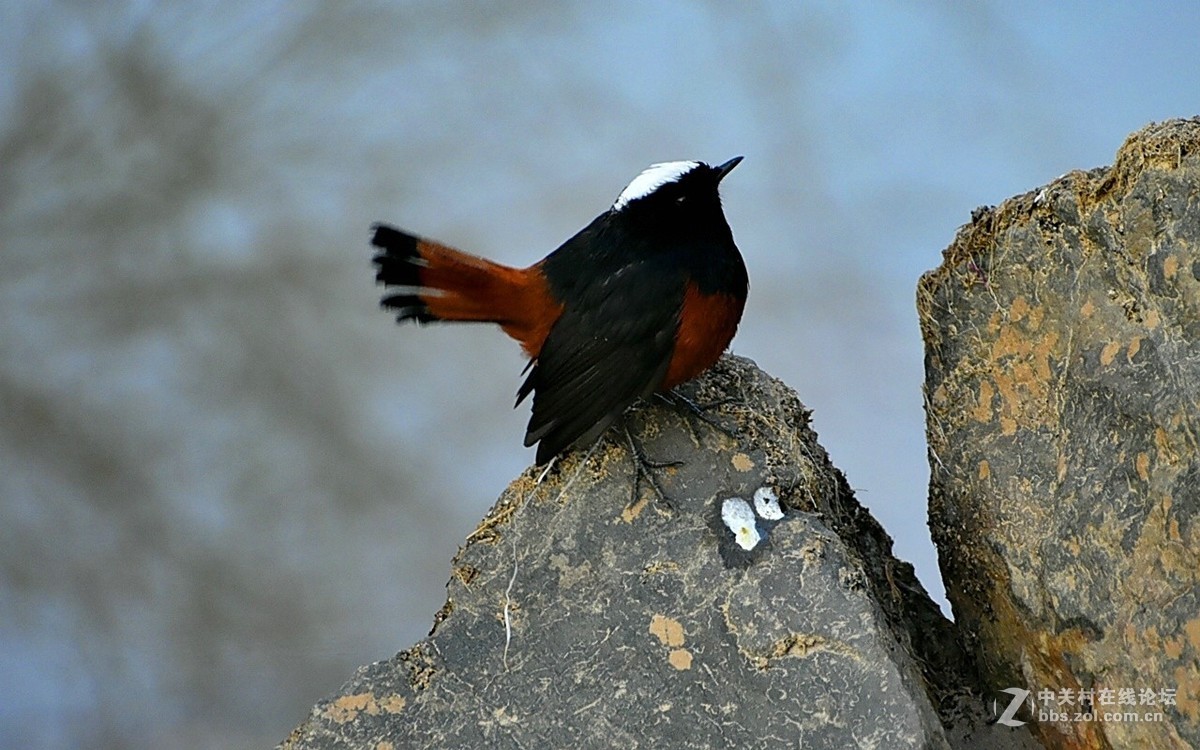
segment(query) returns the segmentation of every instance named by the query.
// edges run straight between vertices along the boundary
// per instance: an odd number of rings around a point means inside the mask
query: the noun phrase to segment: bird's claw
[[[655,475],[654,471],[682,465],[683,461],[675,460],[658,462],[649,460],[627,426],[625,432],[635,470],[635,477],[632,490],[630,506],[636,505],[640,498],[641,481],[644,477],[650,485],[658,499],[664,506],[671,510],[675,509],[674,503],[670,499]]]

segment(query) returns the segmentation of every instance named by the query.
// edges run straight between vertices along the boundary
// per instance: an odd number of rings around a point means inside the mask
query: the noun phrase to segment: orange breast
[[[665,390],[698,376],[714,364],[731,342],[743,312],[745,300],[726,294],[704,295],[693,283],[689,283],[686,290],[674,352],[661,389]]]

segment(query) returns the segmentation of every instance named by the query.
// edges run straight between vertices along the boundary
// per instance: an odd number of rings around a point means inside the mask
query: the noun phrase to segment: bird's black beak
[[[737,156],[715,168],[718,182],[721,180],[743,160],[744,156]]]

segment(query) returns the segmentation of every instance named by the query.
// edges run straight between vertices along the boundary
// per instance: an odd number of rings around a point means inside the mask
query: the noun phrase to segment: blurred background
[[[0,746],[7,748],[249,748],[273,746],[360,665],[389,657],[424,636],[441,601],[451,555],[508,482],[533,459],[520,445],[528,408],[510,409],[523,361],[516,346],[494,328],[398,328],[378,306],[367,243],[369,223],[382,219],[513,265],[536,261],[607,207],[625,184],[651,161],[747,159],[722,185],[727,215],[750,268],[752,293],[735,349],[799,390],[825,445],[936,599],[943,591],[925,522],[926,464],[921,397],[922,359],[913,288],[973,209],[1039,187],[1066,171],[1108,164],[1125,136],[1150,121],[1200,113],[1200,4],[1179,3],[911,2],[642,3],[638,2],[53,2],[34,0],[0,8]]]

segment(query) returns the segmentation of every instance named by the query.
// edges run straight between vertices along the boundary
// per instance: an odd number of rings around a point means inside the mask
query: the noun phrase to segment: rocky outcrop
[[[629,414],[630,429],[649,458],[680,463],[654,471],[665,496],[659,499],[638,476],[624,432],[613,430],[590,452],[574,452],[545,474],[529,471],[510,486],[453,560],[448,596],[429,637],[393,658],[363,668],[285,740],[281,748],[586,747],[1031,748],[1030,727],[1044,746],[1060,748],[1200,747],[1200,161],[1200,119],[1152,125],[1128,139],[1111,168],[1076,173],[975,215],[919,286],[918,303],[927,352],[926,402],[931,473],[929,519],[958,626],[945,620],[819,446],[796,395],[745,360],[730,356],[686,389],[692,401],[714,405],[702,418],[681,405],[649,404]]]
[[[680,406],[650,405],[631,414],[632,428],[650,459],[683,461],[656,473],[667,499],[657,499],[647,483],[635,493],[635,471],[623,433],[615,429],[590,453],[574,452],[541,479],[532,469],[512,484],[455,557],[446,601],[428,638],[390,660],[365,667],[335,694],[318,704],[282,748],[521,747],[739,747],[869,748],[1012,747],[1022,730],[980,726],[978,704],[971,701],[970,672],[950,628],[906,565],[891,556],[891,540],[858,503],[817,442],[796,394],[746,361],[728,356],[687,391],[698,404],[732,400],[707,412],[719,430]]]
[[[1200,119],[1150,125],[1125,141],[1112,168],[1069,173],[1047,186],[978,212],[945,252],[943,264],[920,280],[918,302],[927,355],[925,387],[931,480],[931,526],[956,619],[989,687],[1031,690],[1027,707],[1016,719],[1031,721],[1048,747],[1124,747],[1187,748],[1200,746],[1200,198]]]

